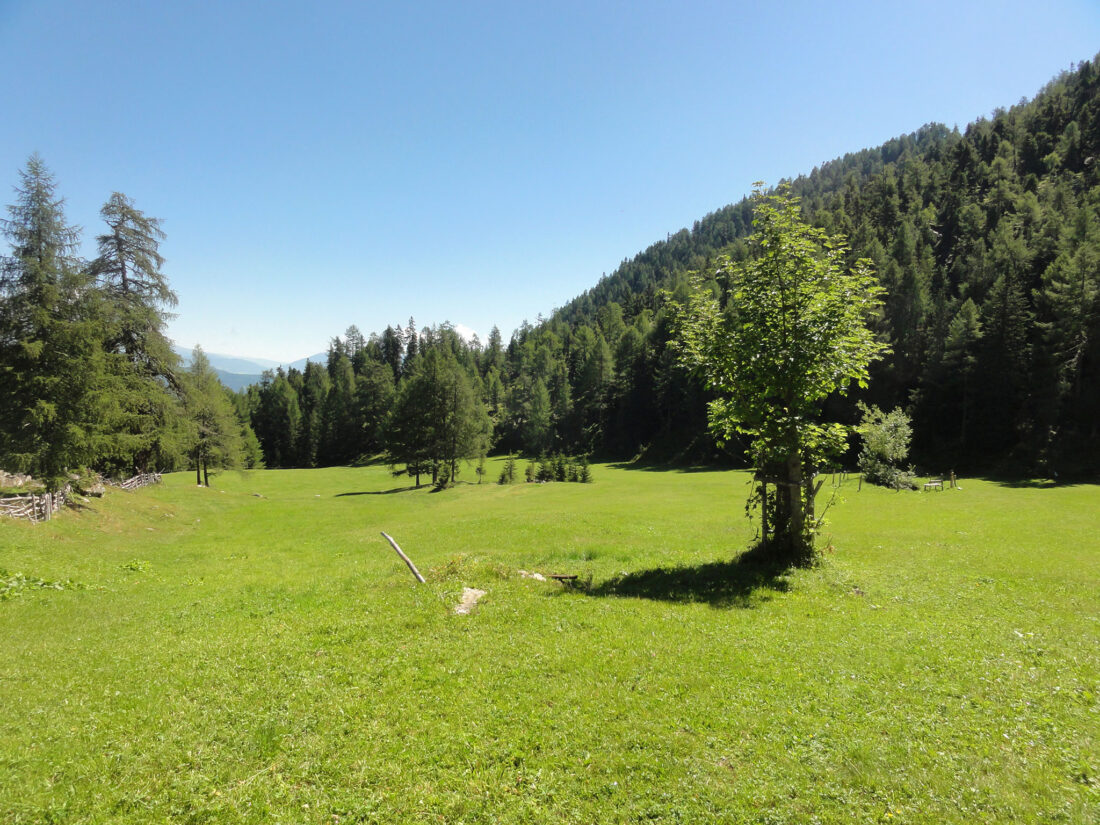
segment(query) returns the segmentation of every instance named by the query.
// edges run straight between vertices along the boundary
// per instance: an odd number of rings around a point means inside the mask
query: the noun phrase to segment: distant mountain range
[[[225,386],[234,391],[241,390],[252,384],[259,383],[263,372],[281,367],[286,370],[292,367],[303,371],[306,363],[310,361],[323,364],[327,362],[327,352],[322,352],[291,362],[279,362],[266,359],[250,358],[204,351],[205,355]],[[175,346],[173,348],[187,366],[191,363],[192,352],[190,348]]]

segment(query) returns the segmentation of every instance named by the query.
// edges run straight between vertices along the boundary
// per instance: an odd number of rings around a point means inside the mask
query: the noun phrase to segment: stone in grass
[[[486,591],[474,588],[465,587],[463,590],[462,598],[459,604],[455,606],[454,610],[455,614],[464,615],[471,613],[476,606],[479,599],[486,595]]]

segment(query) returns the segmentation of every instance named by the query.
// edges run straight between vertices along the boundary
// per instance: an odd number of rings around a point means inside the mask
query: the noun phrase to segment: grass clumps
[[[27,591],[46,590],[60,591],[74,589],[83,589],[87,586],[69,579],[59,580],[48,580],[36,577],[29,577],[20,572],[12,573],[0,568],[0,601],[4,601],[24,595]]]

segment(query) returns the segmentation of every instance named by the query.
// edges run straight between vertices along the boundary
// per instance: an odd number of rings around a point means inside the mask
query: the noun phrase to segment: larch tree
[[[236,467],[242,464],[241,443],[242,427],[224,388],[201,348],[196,346],[193,351],[191,364],[185,375],[185,409],[191,429],[191,454],[196,473],[196,484],[209,487],[209,468]]]
[[[167,308],[176,306],[177,299],[162,271],[164,260],[159,251],[159,244],[165,238],[160,219],[145,216],[126,195],[114,192],[100,213],[109,230],[97,237],[98,255],[90,267],[107,297],[113,314],[110,344],[127,355],[130,360],[144,363],[152,374],[164,375],[176,363],[163,332]]]
[[[821,484],[814,479],[819,467],[846,445],[847,427],[819,420],[823,403],[832,393],[844,393],[851,384],[867,385],[869,364],[886,350],[866,325],[871,314],[881,306],[881,291],[867,261],[860,260],[849,269],[845,264],[848,249],[845,242],[803,222],[798,201],[784,189],[767,196],[757,185],[750,258],[740,263],[721,255],[712,277],[725,288],[726,302],[720,301],[698,275],[686,304],[678,308],[679,350],[684,363],[698,371],[719,397],[708,404],[709,425],[718,442],[728,442],[737,432],[748,436],[758,484],[753,495],[762,508],[762,543],[771,554],[804,560],[812,556],[816,529],[815,498]]]
[[[436,421],[433,413],[432,392],[432,377],[425,368],[425,359],[418,358],[398,385],[392,406],[383,429],[386,459],[392,464],[404,463],[407,474],[415,478],[415,483],[418,488],[421,482],[421,475],[432,469],[436,439]]]
[[[107,387],[110,406],[107,422],[110,436],[100,463],[109,471],[148,470],[150,466],[170,463],[175,446],[173,436],[179,432],[179,360],[164,332],[168,309],[178,302],[163,272],[159,244],[165,238],[159,219],[147,217],[123,194],[115,192],[100,211],[109,231],[97,236],[98,255],[89,267],[104,297],[103,305]]]
[[[491,435],[491,423],[485,406],[472,385],[471,379],[453,357],[446,355],[441,358],[441,365],[435,390],[439,458],[446,469],[446,482],[453,483],[458,474],[458,461],[484,457],[488,451]]]
[[[331,382],[322,410],[322,438],[319,452],[327,464],[341,464],[351,462],[361,454],[362,430],[357,419],[356,400],[356,379],[351,361],[346,355],[329,349],[328,372]]]
[[[356,378],[356,401],[358,412],[358,421],[361,428],[361,441],[364,451],[370,454],[378,453],[383,447],[386,418],[394,403],[395,389],[392,371],[387,366],[371,359],[365,363],[363,370]]]

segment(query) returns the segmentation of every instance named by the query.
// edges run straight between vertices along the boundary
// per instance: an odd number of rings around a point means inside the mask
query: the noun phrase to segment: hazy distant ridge
[[[246,357],[217,353],[203,350],[206,357],[215,368],[238,374],[259,374],[268,369],[274,369],[280,366],[285,370],[292,367],[300,370],[304,369],[306,362],[311,361],[318,363],[325,363],[327,359],[327,352],[322,352],[291,362],[281,362],[267,359]],[[188,365],[189,365],[193,349],[177,346],[172,347]]]
[[[293,368],[303,371],[307,362],[325,363],[327,359],[327,352],[318,353],[292,362],[279,362],[267,359],[255,358],[245,358],[239,356],[203,351],[224,385],[235,391],[240,390],[260,381],[262,373],[266,370],[273,370],[281,366],[285,370]],[[191,363],[192,349],[178,346],[172,347],[182,359],[186,366]]]

